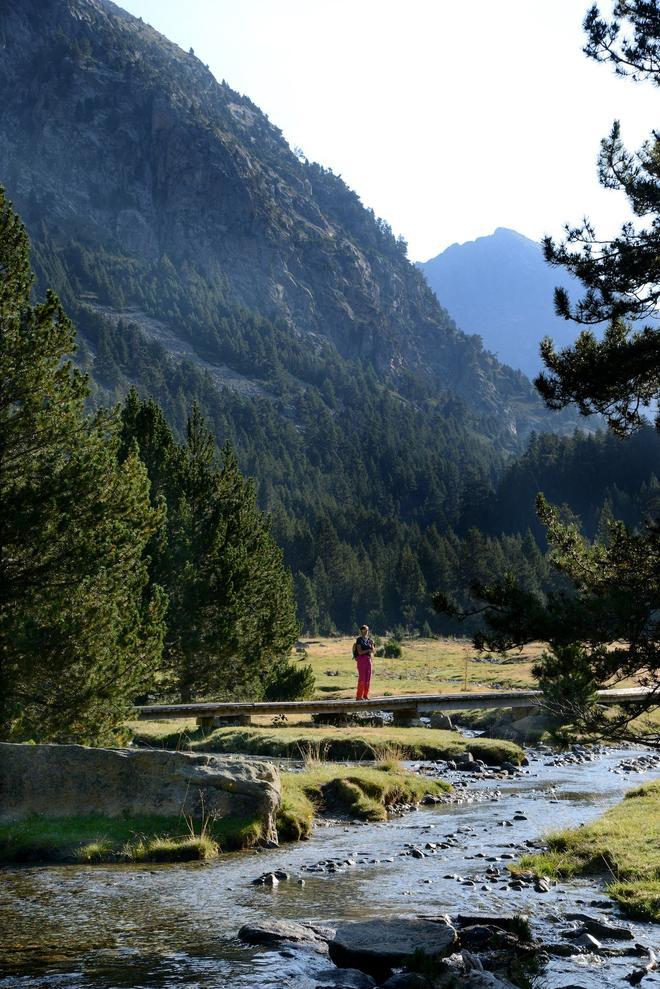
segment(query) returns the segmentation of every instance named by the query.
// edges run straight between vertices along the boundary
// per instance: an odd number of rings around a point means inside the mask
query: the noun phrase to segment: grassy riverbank
[[[386,821],[388,808],[400,804],[416,804],[427,794],[441,796],[452,788],[447,783],[430,780],[405,770],[394,761],[374,767],[344,767],[326,763],[308,763],[303,772],[282,774],[282,802],[278,816],[278,833],[283,840],[294,840],[308,837],[312,829],[314,817],[321,811],[367,821]]]
[[[629,791],[623,801],[592,823],[580,828],[553,833],[548,837],[548,852],[522,858],[514,871],[533,870],[539,874],[555,877],[567,877],[591,874],[602,874],[612,879],[607,888],[609,893],[629,916],[660,922],[660,780]]]
[[[0,863],[73,862],[83,864],[106,862],[161,862],[202,861],[214,858],[222,851],[252,847],[262,838],[260,820],[240,819],[223,819],[202,824],[189,823],[182,817],[169,817],[146,815],[111,818],[101,815],[87,815],[82,817],[49,818],[34,816],[20,822],[0,824]]]
[[[400,759],[451,759],[467,752],[493,766],[508,761],[518,764],[525,754],[520,747],[509,741],[478,738],[465,738],[456,732],[426,728],[369,728],[347,727],[336,728],[317,726],[220,728],[210,732],[201,730],[167,731],[171,724],[166,725],[164,734],[158,733],[158,723],[150,723],[146,732],[144,723],[139,725],[137,739],[143,743],[181,750],[260,755],[299,759],[309,757],[324,760],[371,760],[385,757],[394,750]]]
[[[83,817],[47,818],[35,816],[21,822],[0,824],[0,863],[67,862],[81,864],[117,862],[131,863],[201,861],[213,859],[223,851],[244,849],[256,846],[263,837],[260,820],[238,819],[207,820],[201,825],[181,817],[135,816],[108,818],[98,814]],[[316,814],[326,812],[359,820],[377,821],[386,819],[388,808],[397,804],[418,802],[427,794],[440,795],[451,789],[448,784],[429,780],[406,771],[393,760],[376,768],[355,767],[310,761],[301,773],[282,773],[282,799],[277,818],[278,834],[283,841],[304,839],[310,835]]]

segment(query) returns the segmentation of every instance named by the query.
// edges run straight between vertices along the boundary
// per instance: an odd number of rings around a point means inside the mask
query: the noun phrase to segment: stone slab
[[[451,953],[456,944],[456,933],[453,927],[442,923],[416,919],[398,918],[375,918],[367,921],[342,923],[337,928],[334,939],[329,942],[329,953],[333,962],[341,967],[357,968],[380,978],[392,968],[407,964],[416,952],[421,951],[431,958],[441,958]]]
[[[0,822],[18,821],[32,815],[57,817],[99,814],[111,817],[126,815],[192,816],[196,821],[206,816],[261,819],[266,837],[276,836],[275,819],[280,799],[280,774],[270,763],[208,754],[193,754],[161,750],[92,748],[78,745],[0,743]]]

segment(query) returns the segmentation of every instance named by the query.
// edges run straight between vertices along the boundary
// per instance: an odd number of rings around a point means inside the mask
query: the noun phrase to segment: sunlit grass
[[[311,832],[315,815],[323,811],[348,815],[353,818],[370,821],[381,821],[387,819],[387,809],[397,803],[417,803],[428,793],[439,795],[448,791],[449,785],[441,781],[434,781],[410,772],[397,765],[393,768],[356,766],[350,767],[328,763],[307,766],[302,773],[282,773],[282,803],[278,816],[278,831],[283,841],[308,837]]]
[[[514,743],[506,740],[478,738],[465,738],[457,732],[426,728],[387,727],[377,728],[314,726],[299,725],[284,727],[263,727],[219,728],[208,733],[201,730],[182,734],[178,732],[161,736],[149,735],[152,743],[183,750],[230,753],[241,753],[299,759],[321,763],[330,760],[387,760],[395,750],[395,759],[453,759],[466,751],[490,765],[498,765],[507,760],[519,764],[524,754],[521,748]]]
[[[608,891],[629,915],[660,922],[660,781],[646,784],[627,793],[625,799],[595,821],[583,827],[551,833],[547,839],[548,850],[541,854],[523,857],[517,865],[515,871],[533,870],[537,873],[553,877],[567,877],[589,874],[602,874],[610,879]]]

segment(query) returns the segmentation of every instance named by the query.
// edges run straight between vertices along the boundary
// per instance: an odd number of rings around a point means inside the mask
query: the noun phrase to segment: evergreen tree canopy
[[[557,353],[550,339],[543,340],[540,350],[548,371],[537,378],[536,384],[549,407],[559,409],[574,401],[583,414],[602,413],[615,431],[623,435],[640,426],[644,413],[660,396],[660,332],[655,315],[660,297],[660,141],[655,131],[638,152],[629,152],[621,142],[619,121],[615,121],[610,134],[600,143],[599,178],[603,187],[624,191],[634,215],[644,222],[624,224],[619,234],[611,240],[599,239],[592,224],[585,220],[580,226],[567,226],[566,242],[557,245],[549,236],[544,243],[545,258],[552,264],[563,266],[579,278],[587,289],[584,297],[572,306],[565,289],[556,289],[555,303],[558,314],[586,326],[608,322],[602,341],[598,341],[592,330],[584,329],[573,346]],[[654,0],[617,0],[610,21],[602,17],[597,5],[590,9],[583,24],[587,33],[586,55],[596,60],[612,62],[617,73],[660,85],[660,13]]]
[[[547,530],[551,562],[572,584],[544,595],[521,588],[519,580],[509,575],[504,581],[489,583],[474,581],[471,590],[477,604],[465,612],[457,608],[447,594],[436,594],[435,603],[437,610],[460,619],[480,613],[484,626],[474,636],[475,646],[503,652],[539,640],[548,643],[551,649],[533,671],[559,707],[586,730],[601,733],[621,741],[636,741],[639,733],[629,725],[632,720],[660,703],[660,679],[658,675],[660,650],[660,529],[652,526],[648,532],[634,533],[615,519],[606,523],[606,541],[591,543],[584,538],[576,524],[563,522],[559,511],[539,495],[538,513]],[[646,699],[613,717],[591,704],[594,686],[616,685],[631,678],[652,691]],[[656,729],[643,737],[646,743],[660,745],[660,734]]]
[[[130,391],[122,411],[124,454],[136,447],[149,470],[153,503],[166,505],[166,524],[151,546],[152,579],[166,589],[169,600],[163,665],[183,702],[196,696],[259,697],[283,665],[298,634],[291,577],[283,564],[281,552],[270,535],[268,519],[258,510],[252,483],[241,475],[234,452],[226,445],[219,460],[215,451],[215,441],[195,405],[188,421],[185,442],[177,443],[158,405],[152,400],[141,401],[135,391]]]
[[[13,740],[27,739],[97,743],[111,741],[127,716],[134,695],[150,681],[160,657],[163,601],[157,587],[146,593],[148,575],[143,552],[158,525],[159,512],[149,504],[147,475],[134,454],[117,464],[117,426],[111,415],[84,416],[87,381],[65,357],[74,350],[74,331],[56,296],[49,292],[42,304],[30,305],[31,277],[26,232],[0,190],[0,581],[0,737]]]

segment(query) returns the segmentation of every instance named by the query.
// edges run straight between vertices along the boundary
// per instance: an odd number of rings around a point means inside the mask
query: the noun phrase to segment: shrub
[[[265,700],[274,701],[283,701],[312,698],[315,688],[315,679],[311,665],[302,666],[287,661],[278,665],[273,676],[267,685],[264,694]]]
[[[385,643],[377,652],[376,655],[386,658],[401,658],[403,651],[399,642],[393,639],[389,639]]]

